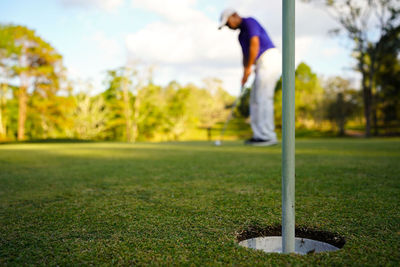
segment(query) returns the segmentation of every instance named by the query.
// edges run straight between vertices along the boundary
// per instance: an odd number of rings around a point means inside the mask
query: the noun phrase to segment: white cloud
[[[105,89],[103,83],[105,76],[106,70],[108,70],[122,66],[125,62],[125,52],[123,43],[119,43],[117,39],[112,38],[111,34],[98,30],[93,32],[87,31],[87,35],[80,39],[76,47],[77,48],[71,56],[65,58],[68,68],[68,76],[72,81],[83,80],[88,80],[93,84],[95,94]]]
[[[139,8],[147,10],[155,13],[161,16],[167,20],[171,22],[181,22],[191,20],[201,20],[205,17],[203,13],[199,11],[194,8],[198,0],[131,0],[133,8]]]
[[[176,0],[168,1],[169,8],[165,8],[165,2],[158,0],[133,0],[133,5],[162,15],[164,21],[153,22],[137,32],[126,35],[126,45],[131,59],[138,59],[148,64],[155,64],[155,77],[166,82],[176,79],[181,82],[198,82],[207,77],[217,77],[222,79],[227,87],[233,87],[232,92],[239,87],[241,58],[239,45],[237,41],[237,34],[226,30],[218,31],[218,21],[213,21],[204,14],[194,8],[196,1],[192,0]]]
[[[237,39],[238,32],[234,32],[227,29],[217,31],[218,17],[212,19],[208,17],[197,8],[198,0],[131,0],[131,4],[135,8],[146,10],[161,16],[161,21],[152,22],[137,32],[128,34],[125,39],[128,54],[131,59],[138,59],[145,63],[155,65],[155,79],[166,83],[172,80],[177,80],[181,82],[198,82],[207,77],[217,77],[222,79],[226,88],[232,93],[238,92],[241,75],[241,51]],[[332,41],[327,35],[328,30],[336,26],[334,21],[323,11],[313,6],[296,1],[296,64],[302,61],[310,63],[317,71],[324,68],[317,65],[326,64],[327,60],[323,63],[318,63],[330,58],[343,50],[332,48]],[[236,9],[241,15],[256,17],[267,30],[277,47],[281,49],[282,29],[282,1],[249,0],[245,1],[235,0],[228,0],[226,5]],[[211,6],[206,6],[204,11],[208,12],[213,10]]]
[[[234,34],[227,31],[218,31],[216,23],[205,20],[200,23],[190,22],[178,25],[157,22],[150,24],[141,30],[135,33],[127,35],[126,42],[128,49],[133,57],[143,57],[143,60],[159,64],[216,64],[225,65],[240,62],[240,57],[238,56],[239,48]]]
[[[114,11],[124,3],[124,0],[59,0],[63,5],[68,6],[89,7],[93,7],[101,9],[109,12],[113,12]]]
[[[310,50],[311,46],[313,42],[313,38],[309,37],[297,37],[295,43],[296,41],[295,50],[295,63],[296,65],[300,63],[302,61],[304,61],[305,57]]]
[[[329,47],[324,49],[323,48],[322,54],[327,57],[329,58],[333,58],[335,56],[339,55],[341,51],[340,50],[338,47]]]
[[[96,43],[101,55],[105,58],[110,59],[114,58],[120,54],[121,50],[120,46],[116,40],[107,37],[104,33],[105,32],[97,31],[91,37],[92,40]]]
[[[272,35],[281,35],[282,29],[282,1],[249,0],[244,1],[240,0],[228,0],[227,4],[235,8],[242,16],[252,16],[257,18],[267,29]],[[328,30],[338,26],[336,23],[322,8],[319,8],[312,4],[307,4],[297,0],[296,3],[296,37],[309,36],[317,36],[326,35]]]

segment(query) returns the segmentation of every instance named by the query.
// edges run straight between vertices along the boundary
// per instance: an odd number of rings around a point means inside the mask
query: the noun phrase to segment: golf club
[[[247,90],[247,88],[243,85],[241,88],[240,94],[235,100],[235,101],[232,106],[231,109],[230,113],[221,131],[220,135],[220,139],[216,140],[214,144],[216,146],[221,146],[222,144],[223,137],[230,120],[232,119],[234,110],[240,101],[240,100]]]

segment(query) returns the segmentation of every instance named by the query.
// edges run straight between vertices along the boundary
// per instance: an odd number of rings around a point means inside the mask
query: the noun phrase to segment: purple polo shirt
[[[262,53],[271,48],[275,47],[264,28],[253,18],[249,17],[250,18],[242,18],[242,22],[239,28],[240,28],[239,41],[242,48],[243,56],[245,61],[243,62],[248,62],[250,46],[250,39],[255,36],[258,36],[260,41],[260,49],[256,59],[258,59]]]

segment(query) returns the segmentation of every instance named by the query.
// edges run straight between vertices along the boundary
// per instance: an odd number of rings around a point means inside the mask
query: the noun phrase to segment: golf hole
[[[345,243],[345,239],[338,234],[305,227],[296,227],[295,249],[295,253],[302,255],[324,252],[333,252],[342,248]],[[256,226],[257,227],[248,227],[247,229],[240,231],[237,235],[239,246],[263,251],[267,253],[282,253],[282,247],[281,226],[273,226],[265,228],[261,228]]]

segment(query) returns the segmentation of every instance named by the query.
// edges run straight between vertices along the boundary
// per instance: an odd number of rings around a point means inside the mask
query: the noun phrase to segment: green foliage
[[[35,136],[39,138],[45,138],[57,135],[60,130],[61,107],[56,94],[60,91],[64,68],[62,64],[62,56],[48,43],[40,37],[32,30],[26,27],[17,25],[0,25],[0,69],[1,78],[5,81],[6,87],[14,86],[19,88],[13,93],[18,99],[18,139],[25,139],[25,129],[27,126],[28,134],[28,138]]]
[[[389,75],[380,74],[382,71],[387,73],[384,66],[387,62],[388,57],[397,62],[399,53],[400,12],[400,5],[398,0],[373,0],[368,1],[348,0],[302,0],[308,2],[322,3],[335,20],[339,23],[340,28],[332,31],[337,34],[342,30],[353,44],[353,51],[352,55],[356,60],[356,64],[355,68],[361,75],[361,88],[363,95],[363,104],[365,120],[365,132],[366,136],[371,136],[371,127],[375,128],[374,134],[378,134],[378,125],[380,121],[386,124],[393,119],[397,117],[397,111],[393,112],[393,110],[397,110],[399,105],[397,101],[392,101],[393,92],[392,81],[392,77],[398,76],[395,70],[391,70]]]
[[[107,131],[103,134],[106,140],[123,140],[125,127],[124,108],[122,85],[124,77],[118,70],[111,70],[107,72],[106,83],[108,86],[106,90],[101,94],[105,102],[105,106],[110,112],[107,113],[106,126]]]
[[[151,84],[140,89],[136,97],[136,101],[140,98],[140,103],[137,108],[138,110],[138,118],[137,123],[139,135],[138,134],[139,140],[150,140],[154,138],[157,132],[159,132],[165,129],[163,126],[166,120],[164,111],[165,103],[163,95],[163,91],[162,87],[152,84]]]
[[[17,25],[0,25],[0,39],[5,39],[0,42],[1,59],[0,57],[1,65],[11,77],[25,75],[27,80],[27,86],[32,86],[32,89],[36,91],[44,97],[55,94],[60,88],[59,86],[60,78],[64,69],[62,65],[62,56],[48,43],[40,37],[32,30],[26,27]]]
[[[199,105],[200,113],[200,126],[206,128],[211,128],[218,122],[224,121],[227,117],[229,113],[229,107],[226,106],[234,101],[234,98],[224,91],[222,87],[222,81],[215,79],[213,80],[206,80],[205,84],[207,89],[202,91],[203,96],[199,98],[202,101],[198,101]]]
[[[100,95],[104,102],[104,108],[100,110],[96,109],[104,115],[104,126],[101,131],[86,135],[82,132],[72,136],[78,138],[83,138],[126,141],[129,134],[133,137],[130,141],[157,140],[175,140],[195,138],[193,132],[198,129],[209,128],[226,119],[228,110],[226,106],[232,102],[232,97],[222,89],[220,80],[206,80],[206,88],[201,88],[190,84],[183,87],[174,81],[164,87],[158,86],[149,81],[144,81],[139,77],[140,73],[134,69],[127,73],[126,67],[108,71],[106,81],[107,89]],[[75,124],[89,123],[90,115],[77,117]],[[77,106],[82,101],[89,101],[77,98]],[[91,110],[88,114],[93,112],[97,114],[99,113]],[[99,128],[89,126],[94,130]],[[100,96],[92,96],[92,99]]]
[[[306,63],[300,63],[297,68],[295,74],[295,101],[296,123],[296,127],[313,127],[324,119],[320,116],[320,106],[323,96],[323,89],[321,86],[317,76]],[[282,82],[279,81],[276,88],[274,103],[275,107],[275,121],[278,128],[280,128],[282,124]]]
[[[251,88],[247,88],[243,90],[246,90],[244,94],[242,95],[238,106],[237,109],[237,110],[241,117],[248,118],[250,115],[250,100]]]
[[[26,126],[26,135],[28,139],[43,139],[56,138],[65,136],[66,129],[69,129],[73,127],[73,117],[68,116],[70,111],[74,105],[74,101],[72,97],[68,97],[53,95],[46,97],[41,96],[38,92],[33,92],[30,97],[28,103],[28,108]]]
[[[387,33],[382,37],[378,43],[380,52],[378,56],[381,63],[376,73],[376,83],[375,102],[379,123],[385,126],[389,126],[394,125],[400,121],[400,43],[400,25],[387,31]]]
[[[75,109],[72,115],[73,120],[73,130],[72,137],[87,140],[93,140],[104,139],[107,137],[105,135],[107,127],[107,116],[110,112],[108,108],[102,95],[91,97],[89,94],[81,92],[74,97],[75,103]]]
[[[107,71],[105,79],[106,90],[99,94],[99,89],[87,84],[81,89],[75,84],[71,87],[64,76],[62,57],[56,50],[27,27],[15,25],[0,25],[0,139],[21,139],[22,133],[29,139],[72,138],[126,141],[130,142],[148,140],[157,141],[203,139],[218,135],[221,128],[228,115],[235,98],[229,95],[222,87],[222,83],[217,79],[206,79],[202,87],[191,84],[183,85],[173,82],[166,86],[160,86],[153,83],[151,75],[143,66],[123,67]],[[296,70],[296,125],[298,129],[309,130],[330,130],[337,128],[342,134],[347,124],[353,127],[362,127],[361,111],[362,103],[359,92],[350,88],[345,79],[333,78],[338,84],[321,86],[318,77],[306,63],[300,63]],[[390,24],[385,29],[386,34],[382,36],[376,46],[369,44],[369,48],[375,51],[375,61],[379,63],[374,75],[374,110],[378,123],[394,124],[399,121],[400,113],[399,89],[400,65],[398,56],[399,50],[399,28]],[[233,120],[228,131],[231,137],[246,137],[249,133],[249,126],[246,122],[249,115],[249,103],[250,89],[240,101]],[[275,114],[277,130],[281,129],[282,113],[282,84],[281,80],[276,84],[275,103]],[[372,52],[364,55],[365,64],[373,64]],[[330,5],[337,3],[333,0]]]
[[[171,139],[172,140],[178,140],[184,134],[187,127],[195,127],[196,121],[193,104],[194,100],[193,93],[194,88],[186,87],[180,87],[176,82],[172,82],[166,87],[164,92],[166,101],[165,105],[165,109],[166,113],[164,114],[165,124],[161,132],[162,132],[163,137],[160,139],[165,140]]]
[[[352,88],[349,81],[344,79],[340,77],[334,77],[327,80],[324,89],[325,89],[324,96],[322,103],[324,106],[324,117],[334,123],[338,131],[341,136],[345,135],[345,127],[348,120],[363,116],[362,115],[362,97],[360,92]]]
[[[7,100],[5,106],[3,115],[5,128],[6,132],[5,137],[2,137],[6,140],[13,140],[17,138],[17,132],[18,128],[17,124],[18,120],[18,103],[17,99],[13,98]]]

